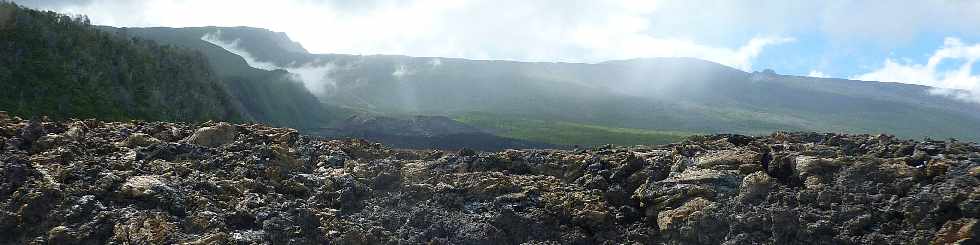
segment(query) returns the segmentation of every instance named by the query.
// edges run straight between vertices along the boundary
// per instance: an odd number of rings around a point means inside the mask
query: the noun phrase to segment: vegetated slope
[[[257,121],[277,126],[289,126],[303,129],[319,127],[347,114],[344,110],[325,106],[300,83],[290,79],[289,74],[282,71],[252,73],[250,76],[245,74],[224,76],[225,80],[230,92],[240,99],[243,106]]]
[[[588,145],[618,144],[623,145],[662,144],[677,142],[682,140],[691,133],[624,128],[615,128],[567,122],[504,116],[496,114],[476,113],[464,113],[453,118],[457,121],[487,130],[495,130],[494,133],[507,137],[556,144],[568,144],[568,142],[575,142],[575,144]]]
[[[296,125],[305,133],[335,138],[346,137],[357,137],[384,142],[394,147],[411,148],[457,149],[464,148],[495,150],[510,148],[530,148],[551,147],[555,145],[511,139],[494,135],[439,116],[407,116],[396,113],[377,113],[362,107],[353,107],[333,102],[321,103],[299,83],[293,81],[297,74],[290,74],[283,70],[269,71],[252,67],[239,55],[202,39],[206,34],[229,43],[241,43],[244,39],[270,48],[250,51],[260,55],[270,55],[266,52],[278,52],[278,57],[290,57],[297,58],[308,57],[308,53],[298,44],[289,40],[284,34],[255,28],[243,27],[153,28],[124,28],[102,27],[123,35],[131,35],[198,50],[205,53],[212,65],[229,83],[230,90],[243,99],[242,103],[259,121],[270,122],[274,125]],[[294,124],[277,124],[277,120],[265,118],[300,118],[289,122]],[[267,115],[267,113],[277,113],[285,115]],[[310,118],[322,118],[315,121]]]
[[[545,141],[529,141],[503,137],[494,135],[483,130],[446,117],[438,116],[406,116],[398,117],[357,114],[331,126],[308,132],[315,135],[334,138],[351,137],[382,142],[390,147],[416,149],[448,149],[453,150],[466,148],[480,150],[524,149],[533,148],[554,148],[563,147],[557,144],[539,143]]]
[[[73,17],[52,12],[31,10],[6,2],[0,2],[0,107],[17,115],[30,116],[46,115],[57,118],[78,117],[95,117],[107,119],[134,119],[190,121],[209,120],[249,120],[248,114],[241,114],[241,107],[215,75],[202,54],[188,50],[137,39],[121,38],[92,28],[86,17]]]
[[[99,27],[125,37],[137,37],[202,52],[219,77],[227,84],[230,91],[240,99],[247,112],[255,117],[256,121],[279,126],[287,126],[305,129],[310,128],[317,128],[343,118],[351,113],[344,109],[323,104],[300,82],[290,74],[282,70],[264,70],[251,67],[243,58],[220,47],[201,40],[204,35],[219,31],[214,27],[190,28],[129,28]],[[275,51],[296,49],[303,50],[297,43],[294,47],[276,47]],[[262,40],[264,39],[252,35],[253,40]]]
[[[189,242],[203,244],[380,244],[393,243],[416,244],[633,244],[976,244],[980,234],[980,145],[951,141],[907,141],[884,135],[852,135],[805,133],[777,133],[761,137],[733,135],[696,136],[679,143],[658,146],[606,147],[577,150],[510,150],[499,152],[400,151],[360,140],[325,140],[297,134],[295,130],[263,126],[220,123],[103,122],[94,120],[55,122],[20,120],[0,113],[0,231],[0,243],[124,243],[132,241],[165,244]]]
[[[245,33],[262,30],[238,28],[239,35],[228,35],[259,61],[275,63],[280,66],[329,65],[334,67],[329,74],[331,92],[320,98],[328,103],[383,113],[441,115],[458,117],[470,112],[497,114],[503,117],[553,121],[610,127],[692,132],[729,132],[764,134],[773,130],[801,130],[870,133],[892,133],[908,137],[955,137],[973,140],[980,140],[980,105],[933,94],[932,88],[914,85],[788,76],[771,73],[748,73],[707,61],[688,58],[654,58],[613,61],[592,64],[495,61],[377,55],[307,54],[299,50],[270,52],[278,47],[293,42],[282,36],[252,42]]]
[[[329,62],[343,68],[333,71],[332,77],[338,92],[324,99],[335,103],[389,112],[457,115],[472,111],[542,120],[548,120],[613,127],[695,132],[734,132],[756,134],[779,130],[798,130],[860,132],[888,132],[910,137],[960,137],[970,139],[980,139],[980,106],[929,94],[929,87],[849,81],[873,86],[877,94],[892,94],[888,97],[874,94],[848,94],[808,88],[782,80],[785,76],[746,73],[704,61],[672,58],[636,60],[598,64],[560,64],[440,59],[439,66],[430,66],[431,58],[382,57],[378,56],[356,58],[337,55]],[[919,97],[907,97],[892,91],[888,87],[905,87]],[[825,81],[812,79],[809,83],[821,83]],[[913,100],[928,96],[933,100]]]

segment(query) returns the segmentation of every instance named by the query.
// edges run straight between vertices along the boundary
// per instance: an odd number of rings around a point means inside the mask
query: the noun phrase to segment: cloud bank
[[[963,43],[960,39],[950,37],[945,39],[943,46],[933,52],[925,64],[921,64],[891,59],[885,59],[883,67],[868,73],[852,77],[858,80],[895,82],[924,85],[937,88],[931,91],[935,94],[949,96],[966,101],[980,103],[980,76],[975,75],[973,71],[974,64],[980,57],[980,43],[968,44]],[[952,64],[954,68],[944,69],[939,68],[944,64]]]

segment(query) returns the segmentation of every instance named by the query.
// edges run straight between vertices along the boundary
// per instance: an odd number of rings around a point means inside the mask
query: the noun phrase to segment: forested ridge
[[[241,107],[217,76],[200,52],[146,40],[117,35],[94,28],[86,16],[71,16],[54,12],[28,9],[3,0],[0,4],[0,108],[16,115],[31,117],[43,115],[56,118],[79,117],[113,120],[134,119],[178,121],[225,120],[239,121],[249,119],[248,115],[243,115]]]

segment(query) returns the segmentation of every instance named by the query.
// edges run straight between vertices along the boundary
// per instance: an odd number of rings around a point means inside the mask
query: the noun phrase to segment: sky
[[[610,60],[650,57],[695,57],[720,63],[746,71],[770,69],[783,74],[909,83],[967,91],[957,96],[980,103],[980,64],[974,63],[980,56],[980,0],[878,0],[862,1],[828,0],[824,1],[792,0],[537,0],[260,0],[14,0],[18,4],[66,13],[88,15],[94,24],[135,27],[158,26],[182,27],[197,26],[253,26],[283,32],[313,53],[375,54],[529,61],[549,61],[594,63]]]

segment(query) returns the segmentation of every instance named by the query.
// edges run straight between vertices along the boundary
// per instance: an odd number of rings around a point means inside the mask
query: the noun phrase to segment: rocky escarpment
[[[510,150],[499,152],[402,151],[359,140],[320,140],[297,134],[294,130],[262,126],[207,123],[196,125],[157,122],[27,121],[0,115],[0,239],[0,243],[71,243],[308,244],[324,243],[339,244],[419,243],[440,244],[644,244],[657,243],[680,244],[922,244],[973,243],[977,241],[980,206],[980,146],[954,141],[908,141],[886,136],[801,133],[777,133],[764,137],[729,135],[698,136],[681,143],[659,146],[607,147],[579,150]]]

